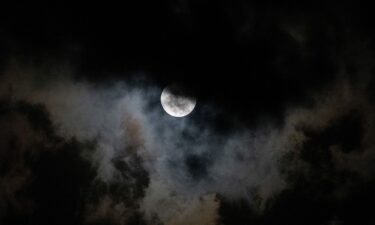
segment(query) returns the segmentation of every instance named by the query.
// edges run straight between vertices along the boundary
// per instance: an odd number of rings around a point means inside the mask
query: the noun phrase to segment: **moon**
[[[196,98],[190,94],[187,90],[179,86],[175,85],[172,85],[168,86],[162,91],[161,96],[161,104],[164,110],[170,115],[174,117],[182,117],[186,116],[191,113],[194,109],[196,105]]]

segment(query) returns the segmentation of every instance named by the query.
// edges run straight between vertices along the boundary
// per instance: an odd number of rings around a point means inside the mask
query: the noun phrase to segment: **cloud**
[[[0,102],[0,124],[2,128],[0,135],[0,146],[1,150],[0,157],[0,219],[2,223],[10,223],[14,224],[30,222],[30,224],[42,224],[48,222],[54,223],[48,216],[44,217],[40,216],[46,214],[63,223],[74,219],[78,216],[70,212],[80,209],[78,203],[79,199],[74,197],[79,195],[80,190],[85,188],[92,179],[92,169],[87,161],[80,158],[80,153],[89,149],[88,145],[71,139],[64,139],[56,134],[45,108],[41,105],[32,104],[22,101],[11,101],[3,98]]]
[[[234,199],[246,198],[252,202],[251,190],[258,190],[261,197],[266,199],[284,186],[283,182],[278,173],[277,161],[282,151],[277,145],[282,140],[277,137],[279,131],[275,131],[271,128],[264,128],[254,131],[244,128],[239,129],[235,134],[227,135],[220,134],[207,125],[198,124],[192,116],[178,119],[169,116],[161,109],[159,101],[161,88],[141,84],[131,85],[124,81],[116,81],[107,85],[92,84],[84,81],[75,81],[66,74],[70,70],[58,71],[59,75],[54,79],[45,78],[41,84],[35,80],[35,70],[18,72],[18,76],[25,75],[21,83],[17,83],[12,76],[5,76],[2,84],[12,85],[12,98],[27,101],[34,104],[43,104],[51,115],[51,119],[57,130],[58,134],[66,138],[76,138],[81,142],[96,141],[94,154],[84,154],[98,169],[98,179],[109,184],[116,182],[129,182],[121,178],[121,172],[115,166],[115,161],[125,162],[139,156],[142,160],[139,165],[132,165],[143,167],[147,170],[150,178],[150,184],[147,188],[141,207],[149,215],[157,213],[161,215],[171,208],[164,208],[155,204],[160,201],[173,202],[178,205],[188,198],[198,199],[203,196],[221,194]],[[166,187],[168,191],[179,197],[171,198],[169,194],[163,195],[154,187],[157,183]],[[98,203],[108,202],[105,196]],[[137,179],[133,174],[126,179]],[[196,203],[192,202],[191,208]],[[187,207],[186,211],[192,210]]]
[[[55,70],[32,68],[25,68],[21,65],[14,65],[2,78],[2,97],[14,102],[23,101],[33,105],[38,104],[45,107],[57,135],[67,140],[75,139],[80,143],[92,143],[93,150],[83,149],[79,152],[96,170],[96,178],[87,191],[96,197],[85,199],[85,222],[90,223],[100,220],[110,221],[115,224],[124,224],[136,215],[144,215],[146,220],[151,223],[156,221],[168,224],[214,224],[219,220],[221,203],[219,196],[229,202],[245,200],[258,215],[272,210],[272,202],[277,202],[279,194],[291,189],[296,182],[295,177],[312,177],[319,169],[313,160],[321,154],[331,161],[322,163],[327,165],[333,164],[337,170],[351,171],[369,179],[374,175],[371,164],[374,158],[374,144],[371,137],[373,136],[374,110],[361,87],[362,83],[353,84],[344,78],[338,79],[333,85],[311,94],[314,103],[308,107],[289,107],[285,112],[282,126],[264,123],[257,127],[238,126],[236,131],[225,133],[216,130],[209,124],[201,121],[206,115],[206,110],[213,111],[218,110],[210,105],[198,105],[191,116],[180,118],[169,117],[162,109],[159,103],[161,88],[144,81],[114,80],[103,84],[74,79],[74,70],[66,68]],[[350,122],[352,113],[359,116],[352,119],[363,132],[356,143],[352,144],[337,138],[335,124]],[[31,140],[27,131],[23,131],[19,139]],[[324,145],[324,137],[330,135],[333,141]],[[215,114],[209,114],[210,120],[215,120]],[[46,75],[54,75],[52,80]],[[342,128],[351,129],[352,125]],[[347,185],[348,191],[353,186]],[[337,188],[337,193],[343,190]],[[324,149],[319,152],[315,149]]]
[[[37,144],[47,142],[39,133],[44,131],[38,131],[33,128],[32,124],[25,114],[12,109],[8,104],[2,102],[0,103],[2,110],[0,121],[0,125],[2,128],[0,132],[0,144],[1,148],[0,157],[1,164],[0,169],[0,218],[5,217],[10,210],[15,209],[22,214],[31,210],[32,202],[27,196],[19,195],[20,192],[31,183],[33,176],[31,169],[28,166],[24,159],[26,154],[35,155],[41,154],[38,150],[29,147]]]

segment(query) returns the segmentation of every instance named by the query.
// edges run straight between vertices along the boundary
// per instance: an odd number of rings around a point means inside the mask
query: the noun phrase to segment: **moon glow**
[[[196,99],[195,97],[188,94],[188,92],[181,87],[174,85],[170,86],[168,86],[162,91],[161,98],[161,104],[164,110],[170,115],[174,117],[182,117],[186,116],[191,113],[194,109],[196,104]]]

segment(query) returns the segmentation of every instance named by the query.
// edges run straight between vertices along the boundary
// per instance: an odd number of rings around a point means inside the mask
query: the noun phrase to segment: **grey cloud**
[[[112,162],[116,159],[125,160],[128,155],[137,154],[143,159],[143,166],[147,169],[150,176],[150,185],[147,192],[152,194],[144,196],[143,204],[142,208],[150,211],[145,214],[161,213],[160,210],[170,210],[168,205],[155,205],[161,201],[179,201],[191,195],[193,199],[209,194],[219,193],[234,199],[246,197],[250,201],[249,190],[259,189],[262,198],[266,199],[275,192],[283,187],[283,183],[277,169],[277,160],[281,152],[275,146],[278,141],[277,134],[270,129],[251,131],[244,128],[231,136],[222,135],[207,127],[198,126],[192,118],[188,117],[178,119],[168,116],[161,108],[159,102],[156,107],[150,107],[154,103],[159,101],[161,89],[153,87],[130,86],[120,81],[108,86],[93,85],[87,82],[75,82],[67,76],[45,82],[46,85],[34,85],[33,75],[28,76],[27,70],[20,88],[16,82],[12,83],[16,98],[25,99],[30,102],[44,104],[50,113],[53,122],[59,128],[58,133],[68,138],[74,137],[83,141],[96,140],[97,146],[94,155],[86,154],[99,169],[98,173],[101,180],[110,183],[119,178],[118,173]],[[153,185],[158,183],[166,187],[168,194],[152,196],[153,191],[159,191]],[[171,197],[172,192],[178,198]],[[10,84],[12,81],[2,82]],[[25,88],[28,82],[30,87]],[[18,89],[23,92],[17,93]]]
[[[244,127],[229,135],[221,134],[205,124],[197,124],[193,117],[173,118],[163,112],[159,102],[161,89],[150,85],[136,84],[126,81],[115,81],[111,84],[103,85],[82,81],[74,81],[66,70],[58,71],[59,75],[57,79],[46,78],[39,84],[32,69],[28,71],[17,71],[18,77],[4,75],[2,82],[3,92],[10,84],[13,90],[12,94],[14,98],[45,105],[57,130],[58,134],[68,138],[74,137],[81,141],[95,140],[96,145],[94,153],[88,152],[82,154],[98,168],[98,179],[107,184],[127,182],[135,187],[125,190],[135,190],[137,183],[129,181],[137,175],[126,175],[114,165],[116,161],[128,167],[144,167],[150,182],[145,186],[144,197],[141,193],[130,199],[137,202],[133,205],[128,202],[115,202],[116,195],[105,195],[93,204],[89,204],[87,222],[102,217],[109,217],[115,220],[125,221],[130,207],[138,207],[150,221],[156,216],[165,224],[185,224],[188,217],[193,221],[209,221],[203,223],[212,224],[217,220],[220,201],[213,196],[217,194],[234,201],[244,199],[261,212],[266,206],[267,201],[286,188],[285,171],[308,170],[308,166],[298,157],[299,153],[309,139],[304,129],[323,130],[336,118],[353,109],[359,110],[366,118],[365,135],[362,141],[365,147],[363,151],[344,153],[333,146],[331,150],[337,166],[356,171],[365,176],[374,157],[373,150],[373,109],[368,103],[361,90],[342,79],[333,86],[314,94],[314,106],[310,108],[290,108],[285,113],[283,126],[277,127],[270,124],[251,129]],[[295,153],[297,157],[286,167],[280,163],[289,153]],[[211,218],[202,218],[195,211],[203,207]],[[128,162],[138,157],[142,159],[138,163],[132,164]],[[205,108],[198,105],[196,111]],[[205,106],[214,111],[211,106]]]

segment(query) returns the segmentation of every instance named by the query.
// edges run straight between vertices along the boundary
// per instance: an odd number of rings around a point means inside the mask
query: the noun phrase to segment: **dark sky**
[[[351,40],[368,41],[373,37],[371,11],[365,5],[353,4],[290,4],[254,3],[246,1],[136,1],[119,5],[98,3],[86,4],[71,4],[62,2],[46,4],[37,3],[19,4],[3,8],[1,14],[2,58],[5,59],[15,53],[25,60],[68,60],[87,74],[92,79],[106,79],[108,71],[117,74],[130,70],[143,70],[150,71],[157,81],[165,83],[177,80],[198,89],[203,96],[209,98],[213,95],[226,102],[230,102],[246,94],[246,98],[260,92],[267,102],[273,102],[266,107],[276,106],[281,101],[299,98],[309,87],[313,88],[332,80],[338,67],[337,55],[344,55]],[[307,36],[302,50],[287,27],[294,26]],[[223,94],[225,89],[231,89]],[[250,100],[257,101],[258,97]]]
[[[45,4],[33,2],[1,6],[0,14],[0,224],[237,224],[375,224],[371,206],[374,200],[375,169],[374,116],[375,89],[374,66],[374,14],[371,7],[357,3],[282,3],[239,1],[177,0],[149,1],[141,0],[120,3],[69,3],[62,1]],[[161,110],[158,100],[161,88],[176,82],[195,93],[198,104],[191,116],[181,120],[171,120]]]
[[[6,60],[9,55],[15,54],[23,60],[41,63],[46,60],[68,61],[92,80],[108,79],[108,75],[123,77],[125,71],[136,71],[140,70],[150,72],[155,81],[164,85],[177,80],[195,89],[201,98],[217,102],[221,106],[240,114],[246,107],[245,118],[249,114],[281,112],[286,102],[292,104],[306,101],[306,92],[332,81],[337,75],[339,60],[344,61],[351,41],[370,41],[374,36],[372,29],[373,14],[368,6],[353,3],[275,4],[270,2],[226,1],[182,1],[133,1],[121,4],[104,4],[100,3],[82,4],[61,2],[46,4],[39,3],[16,4],[2,9],[1,18],[2,58]],[[293,32],[306,36],[303,44],[296,41]]]

